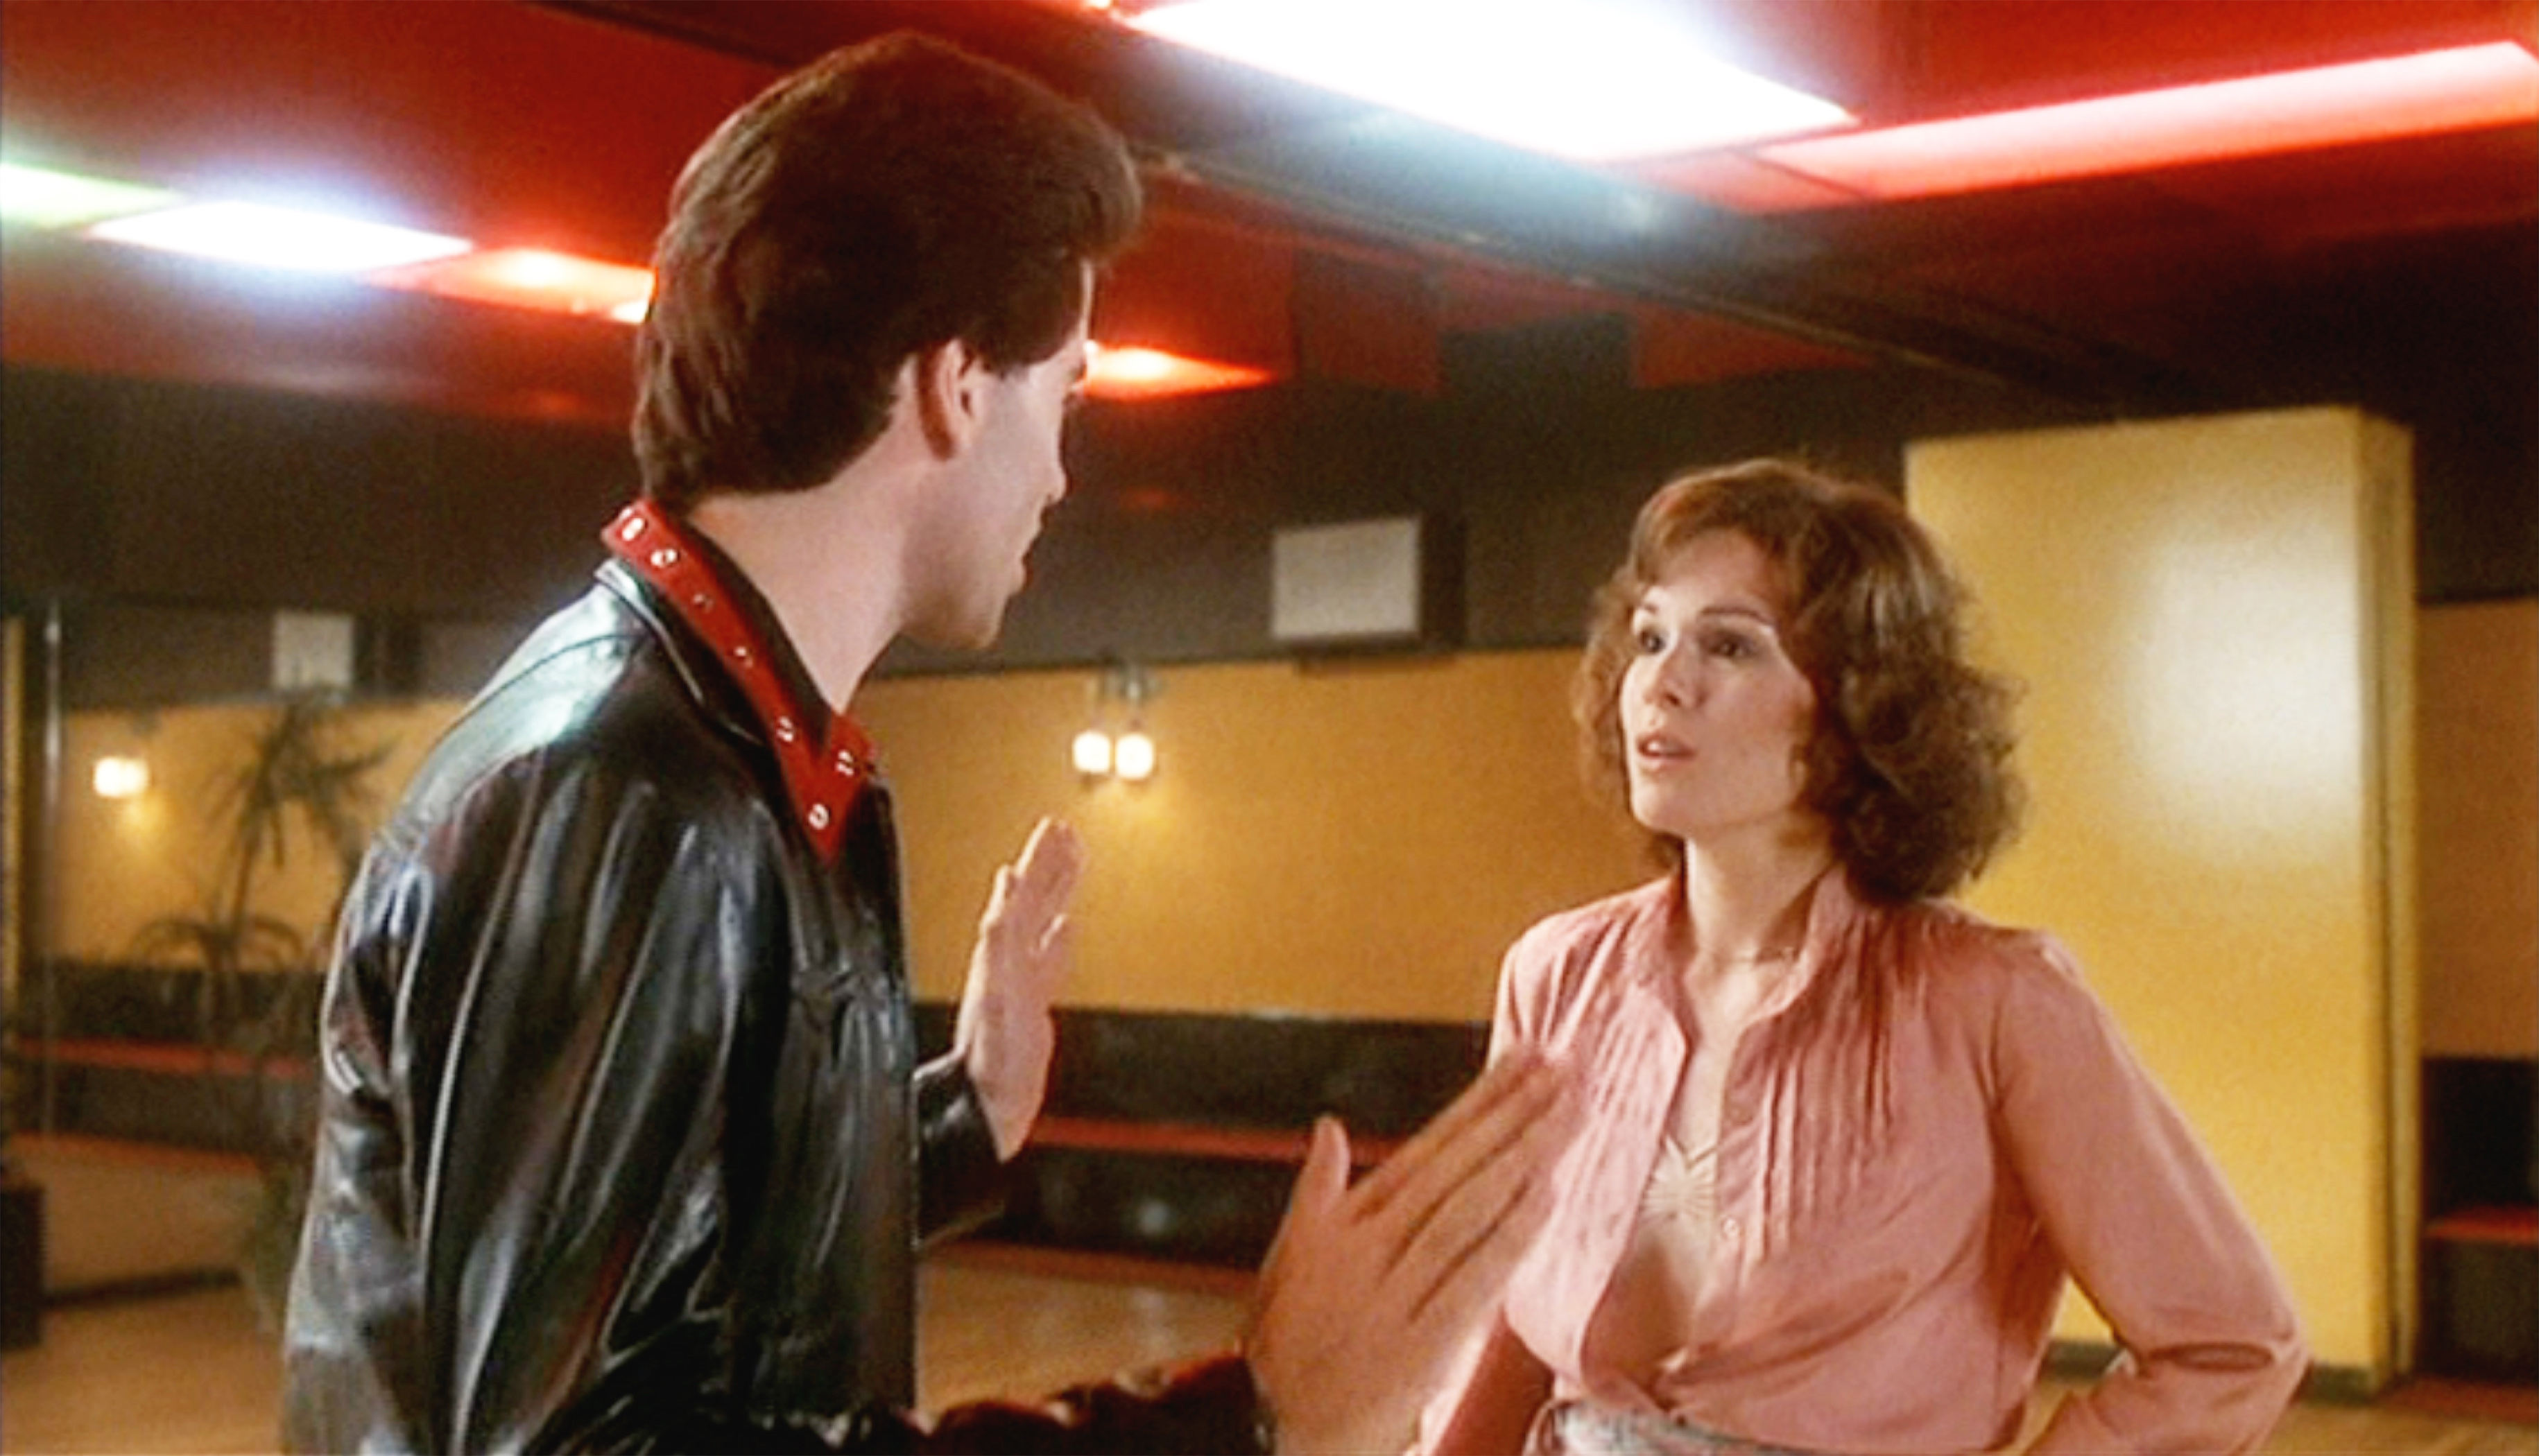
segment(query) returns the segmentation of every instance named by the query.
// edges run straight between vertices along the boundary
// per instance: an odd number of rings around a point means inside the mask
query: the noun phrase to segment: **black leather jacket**
[[[306,1450],[898,1448],[928,1441],[892,1414],[912,1404],[916,1240],[993,1211],[997,1165],[982,1108],[958,1063],[914,1064],[889,796],[865,763],[839,759],[853,797],[819,804],[787,704],[819,702],[766,606],[707,544],[678,535],[678,550],[619,554],[592,590],[527,640],[436,748],[367,859],[346,903],[323,1015],[321,1118],[309,1213],[287,1318],[285,1443]],[[1251,1429],[1249,1377],[1218,1370],[1198,1401],[1210,1443]],[[965,1423],[977,1434],[1056,1422],[1101,1448],[1081,1407],[1061,1418],[1013,1412]]]

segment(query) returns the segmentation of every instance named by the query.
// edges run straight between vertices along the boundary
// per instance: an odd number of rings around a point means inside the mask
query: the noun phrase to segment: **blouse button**
[[[836,757],[836,769],[840,774],[853,776],[858,770],[858,763],[852,751],[841,750]]]
[[[682,559],[680,554],[675,548],[663,547],[655,550],[651,554],[650,561],[654,567],[665,569],[674,565]]]
[[[797,734],[797,729],[792,719],[789,716],[780,715],[775,721],[774,727],[777,738],[783,743],[789,745],[795,741]]]
[[[831,812],[826,805],[815,805],[808,811],[807,820],[811,827],[816,830],[823,830],[829,826],[831,819]]]

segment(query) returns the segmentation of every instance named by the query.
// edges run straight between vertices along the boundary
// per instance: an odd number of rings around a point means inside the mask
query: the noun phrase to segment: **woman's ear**
[[[940,458],[948,459],[965,449],[979,426],[986,369],[968,345],[957,339],[932,346],[914,359],[914,384],[920,424],[926,444]]]

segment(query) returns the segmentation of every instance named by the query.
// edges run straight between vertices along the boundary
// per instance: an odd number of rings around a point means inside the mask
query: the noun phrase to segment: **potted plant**
[[[367,842],[377,799],[369,778],[388,755],[389,745],[345,743],[342,697],[328,693],[287,696],[248,742],[243,760],[221,787],[212,811],[225,826],[225,844],[201,910],[154,919],[136,936],[136,953],[146,959],[186,960],[200,967],[193,1010],[207,1086],[236,1120],[235,1137],[256,1160],[258,1188],[240,1255],[240,1274],[262,1317],[279,1321],[306,1201],[315,1097],[309,1085],[277,1074],[291,1061],[313,1053],[321,980],[319,960],[331,926],[299,927],[263,910],[258,893],[290,866],[295,825],[329,858],[333,901],[338,903]]]

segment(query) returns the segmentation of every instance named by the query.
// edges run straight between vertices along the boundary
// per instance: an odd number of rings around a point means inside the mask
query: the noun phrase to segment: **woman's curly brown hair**
[[[1617,692],[1633,654],[1630,614],[1679,552],[1703,531],[1732,530],[1754,542],[1775,564],[1789,612],[1782,638],[1816,693],[1818,713],[1806,766],[1807,804],[1831,825],[1836,854],[1865,893],[1887,901],[1947,894],[1974,877],[2015,831],[2024,796],[2012,766],[2011,686],[1965,660],[1961,619],[1968,597],[1930,538],[1893,497],[1781,461],[1759,460],[1681,476],[1660,489],[1640,510],[1627,558],[1600,592],[1571,699],[1591,779],[1610,802],[1628,804]],[[1681,844],[1661,837],[1662,851],[1680,861]]]

